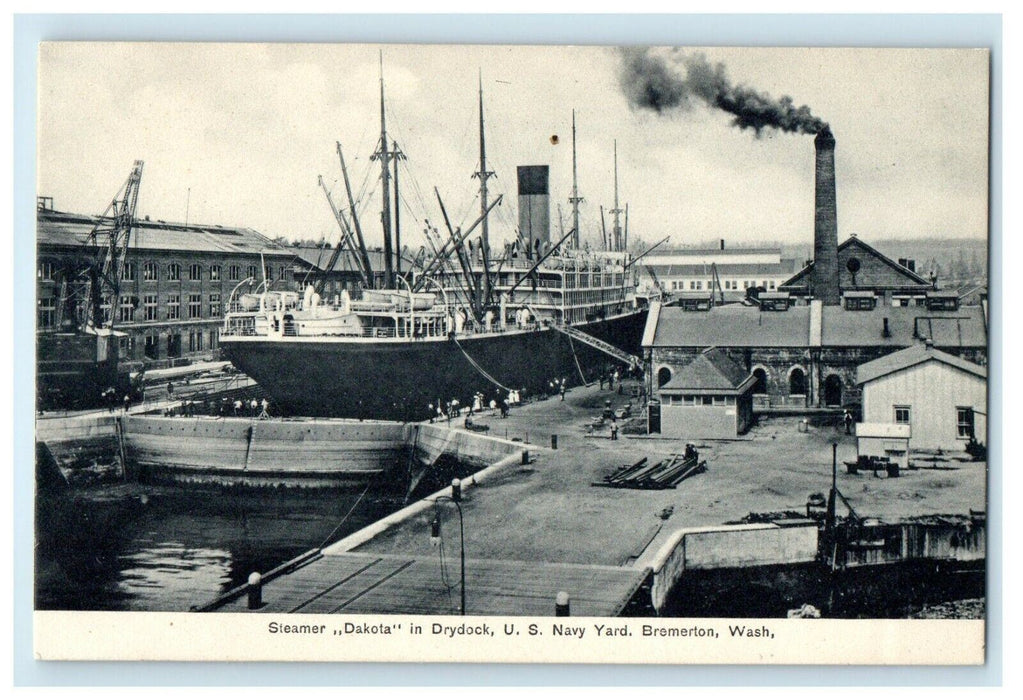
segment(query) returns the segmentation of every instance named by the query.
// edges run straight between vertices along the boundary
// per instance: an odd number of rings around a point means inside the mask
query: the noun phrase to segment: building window
[[[662,387],[669,382],[672,376],[672,372],[670,368],[666,367],[663,367],[658,370],[657,376],[658,382],[658,387]]]
[[[202,331],[191,331],[189,334],[189,352],[198,352],[203,350],[204,340],[204,335]]]
[[[147,335],[144,339],[144,354],[147,359],[158,359],[158,354],[159,340],[157,335]]]
[[[790,372],[789,379],[789,395],[806,395],[806,376],[804,372],[801,368],[795,368]]]
[[[41,280],[54,280],[56,276],[57,268],[56,264],[51,261],[41,261],[38,266],[38,278]]]
[[[279,266],[279,273],[278,280],[287,280],[287,266]]]
[[[135,355],[135,337],[131,336],[127,336],[123,337],[120,337],[118,345],[119,349],[119,354],[122,359],[133,359]]]
[[[773,280],[769,282],[769,287],[767,287],[771,290],[775,290],[776,288],[775,280],[774,282]]]
[[[209,296],[209,313],[211,317],[217,317],[221,315],[221,297],[220,293],[211,293]]]
[[[129,323],[134,321],[134,305],[132,302],[132,297],[129,295],[122,295],[119,299],[118,321],[124,323]]]
[[[54,326],[56,322],[56,300],[52,296],[38,299],[38,308],[37,323],[39,328],[49,328]]]
[[[122,269],[122,281],[136,281],[136,266],[134,262],[125,262]]]
[[[190,294],[188,301],[188,316],[190,319],[201,318],[201,294]]]
[[[168,336],[167,355],[170,358],[176,358],[181,356],[182,352],[181,353],[182,338],[180,334],[173,334]]]
[[[255,279],[257,275],[257,266],[253,265],[249,265],[247,268],[247,278]]]
[[[239,281],[240,277],[240,265],[230,265],[228,273],[228,279],[231,281]]]
[[[178,263],[173,263],[168,265],[167,270],[167,279],[170,281],[179,281],[181,277],[181,267]]]
[[[168,296],[167,307],[167,320],[175,320],[180,319],[180,295],[174,295]]]
[[[910,406],[894,406],[894,422],[897,424],[910,424],[911,412]]]
[[[210,330],[210,350],[214,350],[218,348],[219,344],[219,328],[215,328]]]
[[[154,294],[148,294],[143,297],[144,321],[157,321],[157,296]]]
[[[211,265],[210,270],[210,281],[219,281],[221,278],[221,265]]]
[[[143,281],[156,281],[158,278],[158,268],[156,262],[148,261],[143,264]]]
[[[195,263],[190,265],[189,274],[189,281],[201,281],[202,277],[202,268],[201,264]]]
[[[758,366],[752,373],[756,380],[753,387],[753,394],[768,394],[767,380],[768,381],[766,370]]]
[[[703,396],[702,399],[702,405],[707,406],[712,406],[714,397],[710,396]]]
[[[970,407],[956,407],[957,421],[957,436],[961,439],[968,439],[974,436],[974,410]]]

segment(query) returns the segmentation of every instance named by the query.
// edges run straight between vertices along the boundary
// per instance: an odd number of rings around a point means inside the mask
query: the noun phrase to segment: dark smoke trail
[[[733,115],[732,124],[742,129],[753,129],[758,136],[766,127],[794,133],[813,134],[829,129],[827,123],[813,115],[807,106],[796,107],[791,97],[784,96],[778,100],[743,85],[733,86],[727,77],[723,63],[711,64],[703,54],[687,55],[677,50],[669,57],[655,53],[650,48],[626,48],[621,51],[622,62],[620,79],[621,85],[632,107],[653,110],[660,114],[675,109],[689,109],[699,102]]]

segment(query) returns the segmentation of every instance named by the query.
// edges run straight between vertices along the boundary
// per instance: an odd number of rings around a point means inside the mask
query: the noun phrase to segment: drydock
[[[859,518],[840,545],[809,515],[808,496],[831,486],[833,453],[840,462],[855,455],[854,438],[831,426],[809,427],[797,419],[765,418],[744,439],[698,443],[699,460],[708,466],[668,489],[602,488],[610,474],[645,457],[651,465],[673,457],[684,445],[678,441],[623,434],[611,440],[610,421],[596,426],[609,401],[614,412],[635,399],[593,385],[516,407],[506,419],[495,412],[474,415],[473,430],[463,429],[463,418],[421,427],[461,449],[489,455],[490,465],[461,482],[457,504],[449,487],[417,502],[321,550],[315,550],[249,580],[254,582],[193,606],[196,611],[460,614],[478,615],[550,615],[597,616],[675,614],[687,577],[741,572],[740,581],[785,566],[812,566],[831,551],[830,568],[848,570],[888,563],[915,563],[948,570],[981,566],[985,555],[985,462],[955,462],[946,467],[907,471],[899,478],[880,478],[870,473],[838,473],[837,486]]]

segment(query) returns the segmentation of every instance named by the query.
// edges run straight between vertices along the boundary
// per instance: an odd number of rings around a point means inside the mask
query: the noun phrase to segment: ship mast
[[[610,211],[614,215],[613,238],[612,248],[615,252],[623,250],[622,230],[620,223],[620,215],[623,211],[620,207],[619,203],[618,182],[617,147],[617,143],[615,139],[614,144],[614,208]]]
[[[574,249],[579,249],[579,203],[584,200],[578,194],[576,152],[576,136],[575,111],[573,108],[572,115],[572,169],[573,177],[572,196],[568,199],[572,205],[573,225],[574,235],[572,236]]]
[[[381,165],[382,193],[383,206],[381,216],[383,232],[383,241],[385,269],[384,288],[390,288],[394,286],[393,253],[391,233],[390,190],[390,170],[389,165],[392,153],[388,148],[388,141],[386,129],[386,124],[384,94],[384,83],[382,71],[382,51],[380,57],[380,102],[381,134],[378,150],[371,156],[371,160],[380,160]]]
[[[490,177],[496,177],[494,171],[488,171],[486,165],[485,135],[484,126],[482,86],[482,79],[480,71],[479,84],[479,131],[480,169],[473,174],[473,178],[478,178],[480,182],[480,209],[482,218],[481,240],[483,272],[481,295],[483,305],[489,305],[491,298],[490,262],[490,252],[488,218],[486,214],[488,209],[488,189],[487,182]]]

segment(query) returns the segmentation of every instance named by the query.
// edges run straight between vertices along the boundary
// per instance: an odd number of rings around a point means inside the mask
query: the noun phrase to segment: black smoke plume
[[[796,107],[792,99],[786,96],[776,99],[767,94],[742,85],[731,85],[722,63],[711,64],[703,54],[686,54],[676,48],[668,56],[646,48],[626,48],[621,51],[621,85],[632,107],[652,110],[660,114],[670,111],[690,109],[699,102],[733,115],[732,124],[742,129],[752,129],[759,136],[763,130],[772,128],[791,133],[816,134],[828,129],[827,123],[813,115],[807,105]]]

